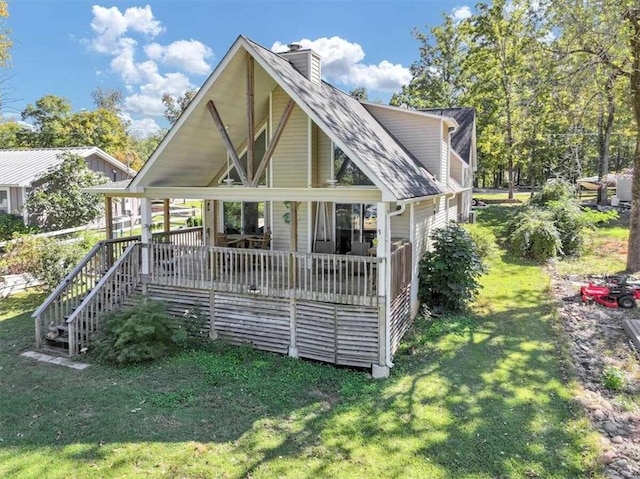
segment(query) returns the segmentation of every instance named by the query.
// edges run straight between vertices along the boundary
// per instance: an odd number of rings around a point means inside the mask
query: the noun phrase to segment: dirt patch
[[[577,276],[561,277],[554,275],[552,285],[557,304],[563,330],[566,335],[571,365],[580,384],[577,400],[583,406],[595,429],[601,433],[602,453],[600,459],[605,471],[605,477],[612,479],[629,478],[640,478],[640,406],[636,401],[640,388],[640,356],[624,331],[622,324],[623,319],[640,319],[640,310],[611,309],[597,304],[584,304],[578,294],[580,285],[587,282],[586,278]],[[623,386],[621,391],[612,391],[605,387],[605,370],[621,373]]]

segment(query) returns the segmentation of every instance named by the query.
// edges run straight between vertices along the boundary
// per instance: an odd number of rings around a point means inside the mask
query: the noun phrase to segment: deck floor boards
[[[640,320],[623,320],[623,326],[626,332],[636,348],[640,351]]]

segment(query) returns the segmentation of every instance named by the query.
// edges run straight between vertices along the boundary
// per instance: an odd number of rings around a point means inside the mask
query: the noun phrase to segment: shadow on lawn
[[[98,365],[81,372],[29,361],[4,348],[12,342],[29,343],[21,337],[32,323],[27,314],[0,321],[0,343],[3,372],[0,381],[2,448],[23,452],[51,448],[51,452],[84,467],[113,455],[113,444],[169,442],[226,443],[234,453],[247,456],[240,473],[229,477],[248,477],[267,470],[275,475],[291,473],[287,460],[310,464],[295,471],[295,477],[331,476],[342,470],[376,471],[379,477],[413,477],[426,467],[438,469],[444,478],[478,474],[489,477],[552,477],[583,477],[584,471],[572,460],[582,443],[578,433],[565,430],[571,415],[559,372],[554,369],[553,351],[543,343],[537,331],[532,342],[530,328],[542,328],[536,308],[524,307],[510,310],[507,317],[454,319],[443,323],[420,321],[396,358],[396,366],[389,381],[371,381],[362,373],[217,343],[208,350],[186,353],[157,364],[119,369]],[[130,464],[121,459],[110,464],[111,474],[125,473]],[[15,463],[9,473],[16,476],[25,472],[23,464]]]

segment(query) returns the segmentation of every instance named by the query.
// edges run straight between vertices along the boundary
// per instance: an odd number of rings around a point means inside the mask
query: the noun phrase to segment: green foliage
[[[465,224],[464,227],[471,237],[476,246],[478,254],[484,261],[498,253],[498,248],[495,236],[491,230],[478,224]]]
[[[575,188],[567,181],[556,179],[558,180],[553,180],[546,183],[541,191],[533,195],[529,203],[536,206],[545,206],[552,202],[560,202],[569,201],[575,198]]]
[[[469,234],[462,226],[454,223],[433,232],[433,250],[426,253],[420,263],[419,286],[419,296],[421,301],[434,311],[441,311],[454,312],[463,310],[477,295],[479,287],[478,279],[485,271],[477,247]]]
[[[24,205],[30,213],[37,218],[37,222],[46,231],[53,231],[85,225],[100,216],[103,210],[103,202],[100,196],[81,192],[82,188],[98,185],[109,181],[104,175],[96,173],[88,168],[85,161],[82,157],[68,153],[61,154],[62,162],[58,165],[50,168],[35,181],[36,186],[30,193]]]
[[[594,209],[589,208],[582,211],[584,217],[585,223],[595,226],[604,226],[610,223],[610,222],[618,220],[620,216],[617,211],[614,209],[606,211],[601,211]]]
[[[608,366],[603,369],[602,375],[602,381],[605,388],[612,391],[618,391],[622,390],[625,386],[625,377],[624,372],[617,367],[613,366]]]
[[[26,235],[17,237],[14,241],[9,242],[6,248],[6,252],[3,256],[0,268],[11,273],[29,273],[41,283],[43,289],[47,291],[53,290],[75,266],[84,254],[84,249],[79,244],[61,244],[51,238]]]
[[[185,342],[185,330],[176,330],[171,327],[170,321],[166,313],[166,305],[162,302],[145,299],[135,306],[118,310],[107,315],[104,319],[104,327],[101,337],[96,343],[96,351],[99,358],[108,362],[119,364],[127,364],[151,361],[162,357],[176,350],[179,344]]]
[[[547,207],[552,214],[553,223],[557,230],[560,238],[562,254],[565,256],[577,256],[581,254],[585,245],[586,238],[586,234],[591,225],[587,221],[577,201],[571,200],[563,201],[551,201],[547,203]]]
[[[23,234],[36,232],[38,228],[25,226],[22,216],[12,214],[0,213],[0,241],[5,241],[11,239],[16,234],[20,235]]]
[[[202,226],[203,225],[203,221],[201,217],[188,217],[186,221],[187,226],[190,227]]]
[[[508,239],[513,251],[520,256],[542,261],[555,257],[562,253],[562,242],[558,231],[553,221],[553,213],[550,211],[532,207],[522,208],[522,211],[511,220],[509,227],[510,233]]]

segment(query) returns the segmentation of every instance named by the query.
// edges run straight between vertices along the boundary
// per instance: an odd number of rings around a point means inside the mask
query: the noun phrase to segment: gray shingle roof
[[[80,156],[84,158],[96,153],[119,168],[123,171],[127,171],[127,167],[96,147],[75,147],[71,148],[53,148],[31,149],[0,149],[0,186],[27,187],[41,174],[49,168],[54,166],[60,163],[59,155],[66,152]]]
[[[359,101],[325,82],[319,85],[312,82],[297,71],[286,59],[250,40],[246,39],[256,55],[263,59],[287,86],[300,98],[316,117],[319,125],[328,134],[344,144],[346,153],[353,159],[360,160],[397,199],[407,199],[440,194],[444,192],[431,173],[393,138]]]
[[[456,107],[452,108],[432,108],[419,110],[444,116],[452,117],[458,122],[459,126],[453,134],[451,139],[453,148],[468,165],[470,163],[470,159],[476,113],[475,108],[469,107]]]

